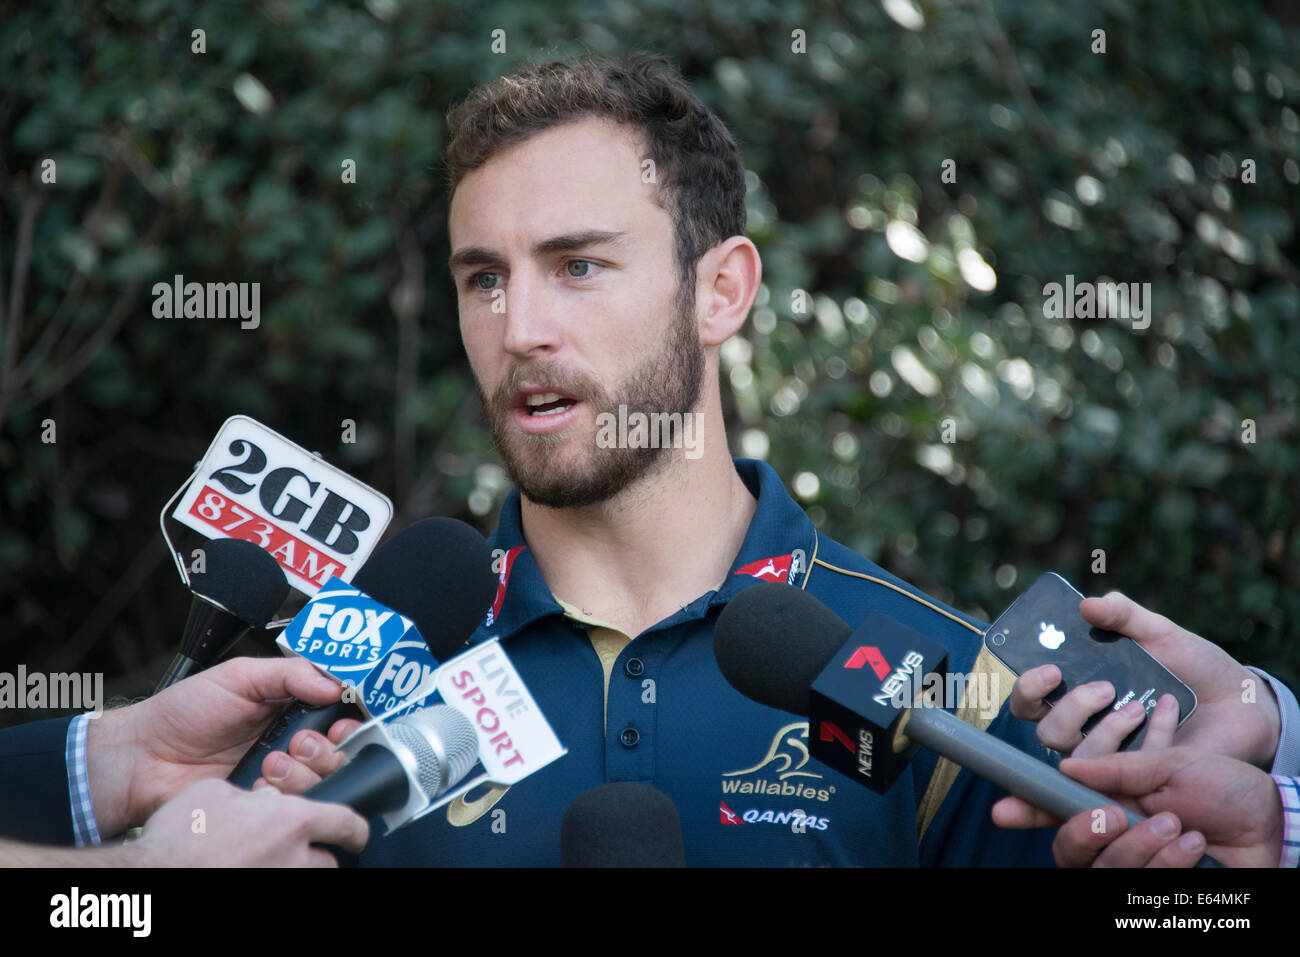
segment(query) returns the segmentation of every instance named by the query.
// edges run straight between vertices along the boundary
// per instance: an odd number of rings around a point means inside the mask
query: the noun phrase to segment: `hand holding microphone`
[[[395,685],[394,669],[400,657],[388,639],[377,636],[401,628],[399,615],[410,619],[436,662],[449,658],[478,626],[491,602],[496,585],[489,545],[478,532],[462,522],[446,518],[430,518],[414,523],[380,547],[354,576],[353,586],[371,599],[367,608],[339,612],[327,597],[319,595],[301,611],[284,634],[291,648],[300,644],[305,653],[330,644],[331,636],[347,634],[331,615],[347,620],[356,640],[332,640],[338,651],[362,657],[340,658],[338,663],[355,689],[365,690],[384,680]],[[273,752],[288,750],[294,737],[303,730],[324,733],[341,720],[364,720],[371,716],[362,699],[322,708],[306,707],[300,702],[291,703],[270,725],[229,776],[231,783],[250,788],[264,771],[275,773],[265,762]]]
[[[1110,808],[1106,828],[1099,832],[1089,814],[1076,815],[1065,822],[1014,797],[1005,797],[991,809],[995,825],[1012,829],[1060,826],[1052,846],[1058,866],[1153,867],[1192,867],[1206,851],[1230,867],[1277,867],[1281,859],[1285,829],[1280,788],[1268,774],[1240,760],[1197,747],[1171,745],[1178,719],[1178,703],[1167,695],[1149,717],[1150,729],[1140,750],[1086,758],[1065,758],[1061,765],[1062,772],[1091,787],[1132,800],[1150,817],[1138,827],[1127,827]]]
[[[240,657],[211,667],[149,698],[123,708],[110,709],[88,723],[86,749],[89,786],[99,832],[106,839],[144,822],[159,806],[190,785],[202,779],[225,776],[287,699],[294,696],[319,706],[339,701],[342,688],[337,682],[321,674],[309,662],[293,659]]]
[[[375,742],[366,745],[342,768],[307,791],[303,796],[314,800],[344,804],[367,818],[393,813],[437,798],[459,784],[478,761],[478,741],[472,724],[462,713],[446,705],[433,705],[396,718],[375,730]]]
[[[882,793],[890,787],[921,744],[1063,819],[1110,806],[1116,803],[914,694],[928,674],[942,675],[947,650],[879,612],[872,612],[855,631],[810,594],[784,584],[759,583],[736,596],[721,613],[715,632],[715,656],[726,679],[739,691],[758,703],[809,716],[811,754],[862,784]],[[1138,812],[1126,810],[1130,826],[1145,820]],[[1207,857],[1200,866],[1221,866]]]

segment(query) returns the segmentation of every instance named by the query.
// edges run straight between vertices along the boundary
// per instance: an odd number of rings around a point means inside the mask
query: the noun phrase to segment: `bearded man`
[[[1051,865],[1051,830],[1001,831],[990,820],[1001,790],[923,749],[889,793],[876,795],[809,758],[807,720],[753,703],[731,688],[713,661],[713,628],[726,602],[761,579],[807,590],[852,625],[876,609],[945,645],[951,671],[984,679],[970,685],[993,691],[992,701],[945,702],[963,718],[1045,761],[1053,759],[1007,704],[1015,678],[982,648],[984,624],[931,598],[817,531],[768,465],[729,454],[719,386],[718,348],[743,325],[761,285],[761,257],[745,233],[745,177],[736,143],[726,127],[661,60],[638,56],[616,64],[593,58],[530,66],[474,90],[448,115],[453,134],[445,154],[452,190],[449,233],[461,333],[502,460],[514,485],[492,537],[500,584],[491,610],[469,643],[497,635],[569,753],[508,790],[481,788],[366,848],[363,865],[547,866],[560,863],[560,821],[575,796],[608,781],[648,781],[677,805],[690,865]],[[697,449],[676,441],[617,448],[600,439],[602,422],[619,413],[695,417]],[[1272,760],[1279,734],[1277,703],[1235,715],[1243,740]],[[272,755],[266,776],[287,790],[300,790],[333,765],[316,741],[318,752],[303,765]],[[1118,742],[1133,726],[1133,715],[1116,712],[1089,739]],[[1165,863],[1193,863],[1206,846],[1163,850]],[[1164,849],[1170,836],[1137,833]]]

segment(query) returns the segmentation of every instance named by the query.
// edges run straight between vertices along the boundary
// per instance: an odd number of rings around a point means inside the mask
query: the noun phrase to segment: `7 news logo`
[[[879,679],[883,680],[889,675],[890,667],[877,646],[859,646],[845,663],[844,668],[849,669],[859,669],[869,664]]]
[[[920,679],[917,669],[924,664],[924,656],[916,651],[909,651],[904,657],[902,662],[891,676],[889,664],[877,646],[859,646],[850,656],[844,665],[844,669],[860,669],[868,664],[883,683],[878,693],[873,696],[873,701],[883,706],[901,707],[907,705],[906,687],[914,679]]]
[[[852,754],[856,755],[858,763],[858,772],[867,777],[871,777],[873,765],[874,734],[865,728],[858,729],[858,742],[856,748],[850,736],[834,722],[822,720],[819,727],[819,737],[822,742],[837,742]]]

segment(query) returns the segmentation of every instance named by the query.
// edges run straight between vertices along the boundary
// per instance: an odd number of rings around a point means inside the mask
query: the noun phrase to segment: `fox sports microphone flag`
[[[496,587],[488,544],[476,530],[454,518],[434,517],[417,521],[386,541],[356,574],[353,586],[334,579],[299,613],[277,640],[283,652],[307,657],[323,671],[351,686],[340,704],[317,708],[294,702],[275,720],[227,779],[240,786],[251,786],[259,775],[264,758],[273,750],[286,749],[292,735],[305,728],[324,733],[340,717],[367,719],[380,711],[399,712],[409,705],[416,688],[431,674],[439,660],[450,658],[482,618]]]

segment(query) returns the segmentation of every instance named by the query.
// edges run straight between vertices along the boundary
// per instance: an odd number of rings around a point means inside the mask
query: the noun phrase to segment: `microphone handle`
[[[275,750],[287,751],[290,740],[299,730],[308,729],[324,735],[336,721],[347,718],[365,721],[367,717],[357,704],[340,701],[326,706],[313,706],[295,698],[271,724],[230,773],[226,779],[235,785],[247,789],[261,776],[261,768],[265,757]]]
[[[407,773],[399,759],[380,744],[369,744],[360,750],[345,766],[304,793],[304,797],[314,800],[346,804],[367,819],[402,808],[407,802],[410,785]]]
[[[916,706],[909,709],[899,732],[1064,821],[1080,813],[1119,803],[1067,777],[1058,770],[1003,741],[979,730],[941,708]],[[1124,808],[1130,828],[1147,818],[1138,812]],[[1196,867],[1222,867],[1221,863],[1205,854]]]
[[[198,661],[182,653],[178,652],[173,658],[168,668],[156,686],[154,692],[156,694],[187,677],[192,673],[202,670],[203,665]]]

